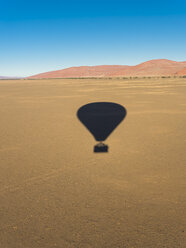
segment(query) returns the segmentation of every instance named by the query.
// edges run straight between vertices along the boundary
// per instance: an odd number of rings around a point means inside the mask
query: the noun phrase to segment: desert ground
[[[186,248],[186,78],[152,78],[150,79],[70,79],[20,80],[0,80],[0,232],[0,248]],[[93,102],[106,102],[118,103],[125,107],[127,111],[126,117],[105,142],[109,147],[109,153],[93,153],[93,147],[97,143],[93,137],[78,119],[76,115],[77,111],[82,105]]]

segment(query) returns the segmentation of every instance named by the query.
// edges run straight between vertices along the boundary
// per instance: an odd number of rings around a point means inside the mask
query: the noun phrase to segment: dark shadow
[[[89,130],[96,140],[97,141],[101,142],[94,147],[94,152],[108,152],[108,146],[102,143],[102,142],[106,140],[107,138],[113,131],[121,122],[125,117],[127,112],[125,108],[122,106],[118,104],[110,102],[96,102],[94,103],[90,103],[83,106],[78,110],[77,115],[79,119],[86,127]]]

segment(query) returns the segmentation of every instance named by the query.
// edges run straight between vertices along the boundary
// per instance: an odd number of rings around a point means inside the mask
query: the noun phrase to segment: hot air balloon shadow
[[[77,116],[79,119],[85,126],[99,143],[94,147],[94,152],[98,153],[99,152],[108,152],[108,146],[103,143],[107,138],[113,131],[123,120],[125,117],[127,112],[125,108],[122,106],[118,104],[110,102],[93,102],[95,103],[90,103],[83,106],[79,108],[77,112]]]

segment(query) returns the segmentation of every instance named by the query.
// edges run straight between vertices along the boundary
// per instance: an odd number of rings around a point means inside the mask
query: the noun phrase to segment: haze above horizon
[[[1,49],[0,64],[0,76],[29,76],[34,74],[76,66],[97,65],[136,65],[142,62],[153,59],[168,59],[178,61],[186,61],[186,34],[185,30],[186,22],[186,2],[182,0],[174,1],[140,1],[134,0],[118,1],[101,0],[87,1],[83,0],[79,1],[69,0],[68,2],[56,0],[52,1],[36,1],[26,2],[22,0],[12,0],[1,3],[0,28],[1,37],[0,44]]]

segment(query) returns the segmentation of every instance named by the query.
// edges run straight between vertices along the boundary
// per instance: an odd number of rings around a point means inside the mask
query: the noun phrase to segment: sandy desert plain
[[[111,79],[62,79],[28,80],[0,80],[0,213],[0,248],[186,248],[186,78],[152,78],[150,79]],[[93,153],[93,147],[96,143],[93,137],[76,117],[76,112],[82,105],[92,102],[105,102],[117,102],[127,108],[127,115],[125,119],[108,138],[105,143],[109,145],[109,153]]]

